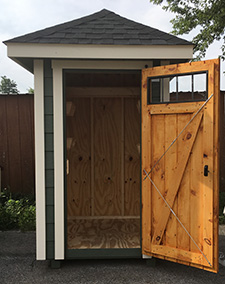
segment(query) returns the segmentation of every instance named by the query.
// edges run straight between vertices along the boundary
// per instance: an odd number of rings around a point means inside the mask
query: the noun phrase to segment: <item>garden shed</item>
[[[12,39],[5,42],[8,49],[8,56],[34,74],[35,88],[35,146],[37,225],[37,260],[56,260],[90,258],[149,258],[153,256],[213,271],[218,271],[218,154],[219,76],[219,60],[189,63],[193,52],[193,45],[189,42],[158,30],[124,18],[106,9],[89,16]]]

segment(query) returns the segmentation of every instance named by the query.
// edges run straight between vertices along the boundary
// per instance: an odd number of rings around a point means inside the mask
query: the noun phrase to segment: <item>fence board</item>
[[[7,128],[7,124],[6,115],[7,117],[6,108],[6,101],[5,97],[0,97],[1,98],[0,102],[0,165],[2,172],[2,181],[7,180],[9,180],[9,173],[8,166],[9,168],[8,161],[8,141]],[[4,176],[3,174],[4,172]]]
[[[221,191],[225,192],[225,91],[221,91],[220,94],[221,94],[221,98],[220,103],[221,101],[220,119],[220,136],[219,134],[220,140],[220,191]]]
[[[2,181],[1,188],[8,188],[12,193],[34,194],[34,124],[33,117],[34,113],[33,104],[33,95],[1,95],[0,98],[0,165],[2,168]]]

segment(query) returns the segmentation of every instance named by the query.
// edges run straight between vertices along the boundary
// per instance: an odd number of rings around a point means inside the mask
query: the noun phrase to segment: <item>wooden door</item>
[[[206,61],[156,67],[142,70],[142,254],[164,259],[216,272],[218,271],[218,180],[219,170],[218,166],[219,146],[218,124],[219,110],[219,76],[220,64],[218,59]]]

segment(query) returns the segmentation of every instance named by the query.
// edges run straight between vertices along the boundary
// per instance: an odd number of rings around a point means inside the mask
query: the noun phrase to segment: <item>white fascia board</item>
[[[191,59],[193,54],[193,45],[124,45],[86,45],[76,44],[78,45],[70,44],[48,44],[26,43],[7,43],[8,51],[8,56],[11,58],[40,58],[81,59],[150,59]]]

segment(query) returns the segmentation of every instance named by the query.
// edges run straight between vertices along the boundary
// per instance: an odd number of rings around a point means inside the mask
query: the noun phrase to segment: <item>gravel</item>
[[[225,283],[225,267],[220,264],[220,269],[218,274],[216,274],[190,267],[166,261],[158,260],[155,267],[147,266],[145,260],[139,259],[135,260],[129,259],[121,260],[83,260],[63,261],[60,269],[51,269],[49,266],[49,261],[35,261],[35,232],[24,233],[16,231],[9,231],[7,232],[0,232],[0,284],[21,283],[39,283],[43,284],[48,283],[122,283],[183,283],[209,284],[208,283],[220,284]],[[225,236],[220,234],[220,249],[225,255]]]

